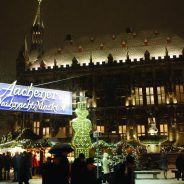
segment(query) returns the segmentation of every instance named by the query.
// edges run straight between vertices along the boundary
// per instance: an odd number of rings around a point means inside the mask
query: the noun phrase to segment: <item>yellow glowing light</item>
[[[75,152],[75,156],[77,156],[81,153],[84,153],[86,157],[89,157],[89,149],[91,148],[92,142],[91,144],[90,132],[92,128],[92,125],[90,120],[86,118],[88,115],[89,114],[86,108],[86,102],[83,98],[81,95],[80,100],[77,104],[77,108],[75,111],[77,118],[73,119],[72,122],[72,126],[74,130],[74,135],[72,141],[72,145],[74,146]]]

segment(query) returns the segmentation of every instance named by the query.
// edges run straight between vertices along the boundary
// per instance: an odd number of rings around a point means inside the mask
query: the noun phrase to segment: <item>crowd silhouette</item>
[[[21,153],[16,152],[14,156],[11,156],[11,153],[9,152],[1,154],[0,155],[0,180],[10,180],[10,170],[13,169],[13,182],[17,182],[20,184],[24,184],[22,183],[29,184],[29,179],[33,178],[32,177],[33,160],[32,153],[30,152],[25,151]]]
[[[125,184],[134,184],[135,182],[134,176],[135,160],[131,153],[127,155],[127,157],[123,160],[119,160],[119,164],[118,162],[114,167],[114,168],[111,167],[110,160],[107,153],[104,153],[101,162],[101,168],[102,166],[101,174],[100,172],[97,176],[97,167],[95,163],[94,162],[94,158],[87,158],[86,160],[84,154],[80,153],[78,158],[75,159],[71,166],[71,176],[70,180],[71,184],[79,184],[77,183],[84,184],[88,183],[91,184],[98,184],[102,183],[111,184],[119,184],[123,182]],[[99,175],[99,178],[96,177]]]
[[[126,161],[119,162],[113,172],[110,172],[111,169],[105,168],[105,164],[106,162],[106,167],[110,167],[109,163],[107,156],[109,155],[105,153],[103,154],[106,155],[106,158],[101,160],[102,166],[102,171],[99,175],[99,178],[97,178],[97,167],[94,161],[94,158],[90,157],[91,158],[85,158],[85,154],[81,153],[79,155],[72,163],[69,163],[67,156],[68,152],[62,152],[59,154],[55,154],[52,158],[50,157],[47,158],[46,162],[40,165],[37,159],[36,155],[34,155],[30,152],[25,151],[21,153],[16,153],[12,157],[10,152],[0,154],[0,180],[10,180],[10,170],[13,169],[13,182],[17,182],[20,184],[29,184],[29,181],[34,175],[41,174],[42,180],[42,184],[53,184],[53,183],[57,184],[58,182],[64,184],[98,184],[106,182],[108,184],[117,184],[122,182],[122,178],[125,184],[134,184],[133,172],[134,162],[133,158],[128,154]]]
[[[62,152],[59,154],[52,155],[52,157],[47,157],[46,162],[40,165],[36,155],[29,152],[25,151],[21,153],[15,153],[12,157],[10,152],[0,154],[0,181],[7,181],[11,179],[14,182],[18,182],[18,184],[29,184],[29,180],[35,175],[41,175],[42,179],[42,184],[55,184],[59,183],[66,184],[103,184],[122,184],[122,180],[124,184],[135,184],[134,172],[135,168],[135,160],[134,156],[130,153],[126,154],[128,155],[115,164],[117,165],[112,166],[108,153],[103,153],[103,157],[101,160],[101,164],[97,165],[93,157],[85,158],[85,154],[80,153],[78,157],[74,159],[74,161],[70,163],[67,157],[68,152]],[[184,180],[184,161],[183,154],[178,154],[175,161],[176,169],[176,176],[177,180]],[[168,161],[167,154],[161,154],[161,158],[160,162],[163,172],[165,179],[167,179]],[[10,170],[13,170],[13,174],[10,175]],[[102,167],[98,170],[97,166]],[[97,174],[97,169],[100,173]]]

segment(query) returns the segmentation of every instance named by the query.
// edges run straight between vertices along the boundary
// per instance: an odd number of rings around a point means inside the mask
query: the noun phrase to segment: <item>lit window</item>
[[[72,121],[70,121],[69,124],[69,135],[72,135],[73,132],[72,127]]]
[[[76,95],[77,97],[76,92],[73,92],[72,96],[73,106],[74,110],[77,106],[75,105],[77,104]]]
[[[143,95],[142,88],[136,87],[135,88],[135,105],[143,105]]]
[[[160,135],[168,135],[168,125],[166,124],[160,124]]]
[[[50,128],[48,127],[44,127],[43,130],[43,136],[49,136],[50,134]]]
[[[33,126],[33,132],[38,135],[39,135],[40,126],[40,122],[38,121],[34,121]]]
[[[128,96],[125,102],[125,106],[133,105],[132,100],[133,102],[132,97],[133,96]]]
[[[156,121],[155,117],[149,117],[148,120],[148,124],[156,123]]]
[[[104,126],[98,125],[97,126],[97,131],[103,133],[104,133]]]
[[[148,120],[148,134],[152,135],[156,135],[158,132],[157,126],[156,125],[156,121],[155,117],[149,117]]]
[[[126,125],[120,125],[118,126],[119,134],[126,134],[127,129]]]
[[[176,100],[179,102],[184,102],[184,89],[183,85],[176,85]]]
[[[154,94],[153,87],[146,87],[146,100],[148,105],[153,104],[154,104]]]
[[[145,135],[145,125],[137,125],[137,134],[138,136],[142,136]]]
[[[161,86],[157,87],[157,94],[158,100],[158,104],[165,104],[166,103],[166,99],[165,90],[164,86]]]

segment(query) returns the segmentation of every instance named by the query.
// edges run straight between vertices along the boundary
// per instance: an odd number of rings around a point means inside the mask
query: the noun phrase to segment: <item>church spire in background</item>
[[[25,62],[27,63],[29,60],[29,54],[27,41],[27,37],[25,34],[24,43],[24,52]]]
[[[37,50],[42,51],[43,49],[43,44],[44,28],[43,21],[41,19],[41,4],[42,0],[37,0],[38,2],[38,6],[36,14],[34,20],[31,30],[31,50]]]
[[[33,26],[38,25],[42,25],[44,28],[43,23],[41,20],[41,8],[40,8],[42,0],[38,0],[38,6],[37,10],[33,24]]]

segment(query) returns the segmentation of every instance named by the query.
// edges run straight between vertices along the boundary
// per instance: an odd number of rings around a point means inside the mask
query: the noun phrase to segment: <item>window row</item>
[[[93,95],[89,98],[88,96],[86,99],[87,107],[103,107],[103,106],[108,104],[109,106],[108,100],[110,103],[110,105],[114,105],[125,106],[134,105],[138,106],[147,105],[161,104],[180,103],[184,103],[184,86],[180,84],[177,84],[173,90],[173,92],[169,92],[167,91],[165,86],[158,86],[155,88],[151,86],[149,87],[135,87],[131,90],[130,95],[125,98],[125,100],[121,100],[123,99],[121,98],[126,96],[122,95],[121,97],[120,91],[118,91],[118,93],[116,97],[115,96],[111,96],[111,98],[107,98],[104,96],[105,92],[104,90],[98,91],[94,97],[94,92]],[[80,99],[76,97],[79,96],[85,96],[85,91],[81,91],[79,94],[73,93],[73,108],[76,108],[76,105],[79,100]],[[113,104],[110,102],[113,101]]]
[[[73,131],[72,130],[71,123],[69,127],[68,128],[68,132],[66,127],[60,127],[57,134],[56,133],[56,137],[61,138],[66,138],[68,134],[71,135],[72,135]],[[117,133],[122,135],[125,136],[127,135],[127,132],[131,132],[131,128],[126,125],[120,125],[119,124],[118,129],[117,131],[108,132],[111,133]],[[146,134],[146,129],[145,125],[138,124],[137,126],[136,124],[136,133],[138,137]],[[160,135],[168,135],[168,124],[164,123],[159,125]],[[33,125],[33,132],[38,135],[40,135],[40,123],[39,121],[35,121]],[[42,135],[45,137],[50,137],[51,131],[51,127],[43,127],[42,130]],[[97,125],[97,131],[103,133],[105,133],[105,126],[103,125]]]
[[[183,103],[184,101],[184,89],[183,85],[176,85],[175,88],[175,92],[166,93],[165,87],[163,86],[157,86],[155,91],[154,87],[144,87],[146,88],[139,87],[135,87],[133,91],[132,92],[131,96],[128,97],[126,101],[126,106],[131,105],[143,105],[145,99],[147,105],[151,105],[155,104],[155,96],[157,97],[156,101],[157,99],[158,104],[163,104],[178,103],[176,102]]]

